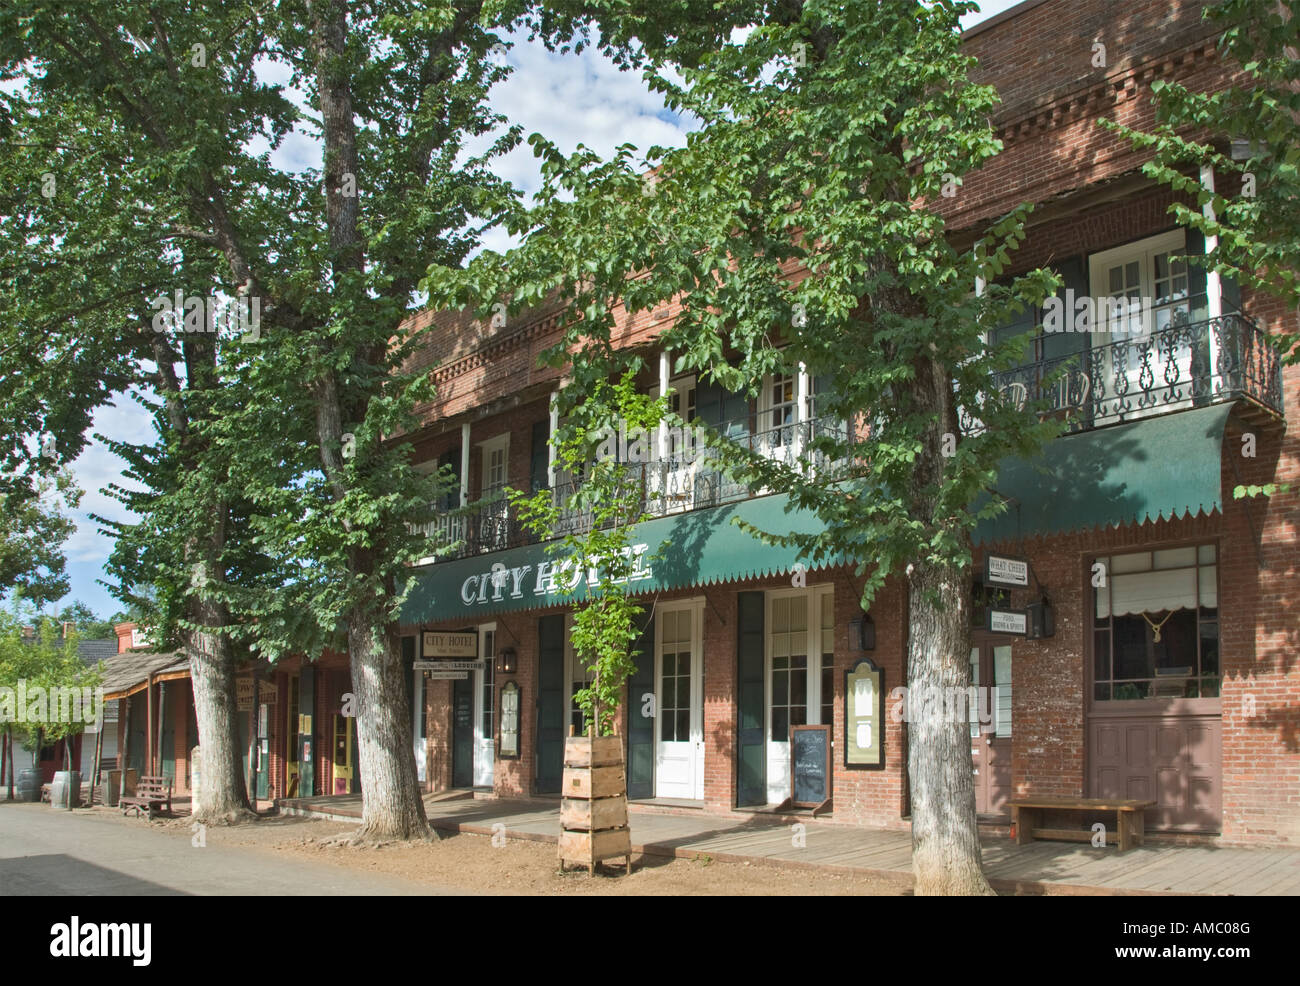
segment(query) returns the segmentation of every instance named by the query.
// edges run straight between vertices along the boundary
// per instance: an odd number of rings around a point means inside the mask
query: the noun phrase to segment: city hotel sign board
[[[422,632],[422,655],[423,659],[476,658],[478,653],[478,633],[427,632]]]
[[[499,563],[489,570],[469,575],[460,584],[460,600],[467,607],[484,606],[507,599],[519,600],[529,596],[557,603],[568,593],[572,593],[583,585],[594,586],[602,579],[598,559],[591,566],[583,566],[572,558],[509,567]],[[632,569],[627,579],[617,579],[613,582],[634,582],[652,578],[654,573],[647,563],[648,544],[636,544],[624,550],[630,558]]]
[[[424,631],[421,635],[421,659],[414,662],[414,669],[426,672],[426,677],[439,680],[462,680],[468,678],[469,672],[483,669],[483,661],[478,660],[478,633],[465,633]]]

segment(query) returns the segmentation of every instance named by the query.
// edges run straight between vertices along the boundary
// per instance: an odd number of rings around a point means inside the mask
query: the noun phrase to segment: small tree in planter
[[[512,493],[523,523],[542,538],[564,528],[571,531],[549,547],[552,554],[561,557],[561,582],[569,598],[586,597],[576,607],[571,638],[576,655],[593,676],[591,683],[573,696],[583,713],[589,735],[566,740],[564,795],[560,849],[561,862],[586,862],[591,873],[599,860],[624,855],[630,873],[630,837],[627,827],[626,786],[622,739],[613,735],[616,716],[623,701],[625,683],[635,669],[631,650],[645,609],[634,601],[635,583],[645,572],[646,546],[632,545],[632,527],[646,517],[646,487],[642,465],[618,458],[610,437],[624,428],[629,435],[649,436],[664,416],[665,399],[636,392],[634,380],[639,358],[634,356],[616,381],[598,372],[595,360],[585,360],[586,379],[561,392],[562,424],[555,438],[556,466],[573,481],[530,496]]]

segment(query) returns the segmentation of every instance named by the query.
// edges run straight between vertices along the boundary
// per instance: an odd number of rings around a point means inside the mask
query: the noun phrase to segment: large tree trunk
[[[952,696],[968,695],[970,638],[968,596],[962,571],[918,563],[909,571],[908,747],[915,891],[918,895],[973,895],[993,893],[982,873],[976,811],[969,726],[965,716],[952,714],[966,707],[955,703]]]
[[[970,685],[970,619],[967,570],[919,558],[906,568],[909,590],[908,701],[908,750],[915,891],[918,895],[987,895],[993,893],[982,873],[968,721],[955,697],[965,696]],[[959,434],[948,369],[933,359],[923,358],[916,362],[916,383],[910,395],[917,410],[932,416],[916,460],[909,496],[910,516],[929,525],[942,524],[935,492],[943,478],[945,437]]]
[[[393,638],[357,613],[349,621],[349,646],[352,686],[356,696],[358,755],[363,801],[362,825],[356,836],[356,840],[428,839],[431,835],[421,795],[411,737],[411,723],[403,663]]]
[[[206,824],[233,824],[256,817],[249,806],[243,771],[234,668],[228,641],[221,634],[193,632],[187,645],[201,751],[199,801],[193,820]],[[209,626],[218,625],[217,614],[208,612],[196,622]]]

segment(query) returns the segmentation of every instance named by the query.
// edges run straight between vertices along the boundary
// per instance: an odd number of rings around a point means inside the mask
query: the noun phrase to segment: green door
[[[127,767],[136,769],[138,778],[144,774],[146,745],[149,741],[147,736],[148,724],[146,691],[140,691],[128,699],[130,719],[128,741]]]
[[[738,748],[737,806],[766,804],[766,754],[764,738],[765,704],[764,592],[740,592],[738,596],[738,728],[737,732]]]
[[[537,793],[559,793],[561,788],[565,725],[564,690],[564,614],[555,614],[542,617],[538,620],[539,648],[537,754]]]
[[[453,729],[452,733],[453,745],[452,787],[465,788],[473,787],[473,755],[474,739],[473,716],[473,680],[468,678],[453,681],[452,700]]]
[[[658,710],[654,705],[654,673],[655,669],[654,622],[652,617],[636,642],[636,668],[628,682],[627,734],[628,738],[627,771],[628,798],[651,798],[654,794],[655,726]]]

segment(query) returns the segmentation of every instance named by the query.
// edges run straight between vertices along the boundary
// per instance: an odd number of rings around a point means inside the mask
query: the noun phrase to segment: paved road
[[[273,852],[250,848],[208,846],[193,848],[187,830],[165,832],[83,814],[54,811],[47,805],[0,802],[0,896],[39,895],[119,896],[188,895],[432,895],[465,893],[453,888],[439,888],[387,876],[368,874],[327,864],[285,858]]]

